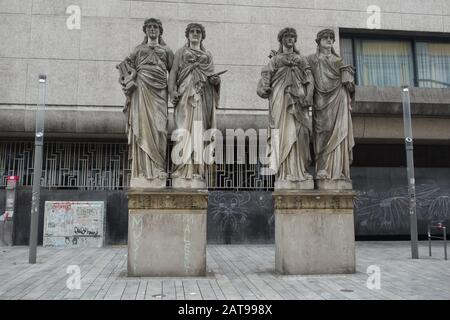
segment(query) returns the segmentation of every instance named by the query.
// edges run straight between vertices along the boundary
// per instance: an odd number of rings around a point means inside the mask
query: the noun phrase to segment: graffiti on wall
[[[44,231],[44,236],[43,243],[44,247],[99,247],[103,246],[104,230],[104,202],[100,201],[85,202],[63,201],[45,201]]]

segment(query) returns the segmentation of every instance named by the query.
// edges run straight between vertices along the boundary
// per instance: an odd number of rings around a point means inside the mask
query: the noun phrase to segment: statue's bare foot
[[[194,180],[204,180],[204,179],[201,175],[197,174],[194,174],[193,177]]]
[[[327,179],[328,174],[327,174],[326,170],[319,170],[319,171],[316,176],[316,179]]]
[[[298,181],[300,180],[296,177],[292,175],[287,175],[286,178],[287,181]]]
[[[158,176],[158,178],[162,180],[167,179],[168,176],[166,172],[160,172]]]

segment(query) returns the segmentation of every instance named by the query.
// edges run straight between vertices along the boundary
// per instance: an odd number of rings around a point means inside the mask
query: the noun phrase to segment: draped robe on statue
[[[186,45],[177,52],[178,60],[178,71],[176,79],[176,84],[179,95],[179,100],[174,110],[174,117],[176,128],[186,130],[189,134],[189,139],[184,139],[181,146],[182,162],[174,166],[174,170],[172,174],[173,178],[191,179],[195,178],[204,179],[205,173],[205,166],[202,153],[199,158],[193,159],[194,151],[193,138],[203,139],[203,130],[212,129],[216,127],[215,111],[219,103],[220,85],[214,86],[209,82],[208,77],[214,74],[214,68],[213,59],[211,53],[203,50],[196,50],[191,48]],[[194,136],[194,121],[201,125],[200,137]],[[201,140],[204,147],[200,150],[204,150],[205,143]]]
[[[272,91],[268,97],[269,101],[269,141],[268,145],[270,152],[269,159],[270,167],[276,174],[278,180],[302,181],[312,179],[311,175],[306,171],[311,160],[309,144],[311,129],[311,121],[308,108],[305,104],[307,85],[313,81],[309,65],[305,58],[296,53],[277,53],[263,69],[262,78],[258,86],[258,95],[267,98],[262,91],[262,87],[271,87]]]
[[[127,115],[129,154],[132,161],[132,178],[140,177],[152,180],[156,178],[164,179],[166,176],[166,151],[167,141],[168,101],[167,74],[173,60],[173,54],[167,46],[156,45],[151,47],[147,44],[143,44],[138,46],[130,56],[129,61],[137,73],[136,80],[136,88],[132,93],[129,100],[129,105],[127,109]]]
[[[352,150],[354,146],[354,141],[351,114],[351,107],[352,95],[354,92],[354,76],[352,67],[347,65],[343,65],[342,59],[334,53],[328,56],[320,54],[318,51],[315,55],[311,55],[308,59],[313,72],[315,83],[314,105],[313,112],[313,129],[316,170],[318,174],[318,179],[338,180],[342,179],[346,180],[350,180],[350,165],[353,159]],[[347,86],[343,83],[346,82]]]

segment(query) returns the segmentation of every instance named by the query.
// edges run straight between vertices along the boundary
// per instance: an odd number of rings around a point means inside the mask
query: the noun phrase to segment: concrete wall
[[[48,74],[48,91],[47,96],[48,110],[47,133],[59,136],[72,136],[123,137],[124,119],[120,107],[124,99],[117,81],[118,75],[115,65],[125,57],[143,39],[142,26],[144,19],[153,16],[163,20],[165,40],[174,51],[185,43],[184,30],[188,22],[197,21],[205,25],[207,32],[205,45],[214,55],[217,70],[228,69],[228,73],[224,75],[219,117],[219,126],[226,127],[228,123],[243,127],[253,124],[264,127],[267,103],[254,93],[262,65],[267,62],[269,50],[277,48],[277,32],[285,26],[294,26],[299,34],[299,48],[304,55],[315,52],[315,33],[323,27],[342,28],[367,28],[368,5],[378,5],[381,9],[381,29],[440,32],[450,32],[450,2],[446,0],[411,1],[391,0],[261,0],[185,0],[155,1],[111,0],[0,0],[0,70],[3,80],[0,86],[0,134],[14,136],[32,132],[34,125],[34,106],[37,102],[37,78],[40,73]],[[70,5],[78,5],[81,9],[81,28],[77,30],[68,30],[66,23],[70,15],[65,12]],[[364,93],[377,97],[377,91],[373,89]],[[357,98],[366,103],[368,98]]]

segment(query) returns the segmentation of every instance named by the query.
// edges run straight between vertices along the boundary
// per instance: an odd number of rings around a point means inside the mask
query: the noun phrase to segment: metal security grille
[[[65,142],[49,142],[44,144],[43,174],[41,183],[42,187],[86,190],[120,190],[128,187],[131,173],[128,157],[128,147],[126,143],[87,143]],[[223,146],[224,163],[206,166],[206,182],[209,190],[273,190],[274,177],[261,174],[262,165],[259,160],[255,163],[249,163],[248,159],[251,152],[256,152],[258,147],[250,148],[247,140],[244,148],[246,156],[242,159],[242,153],[237,152],[238,146]],[[6,186],[6,176],[20,176],[18,185],[27,186],[33,186],[34,142],[0,142],[0,187]],[[172,165],[168,163],[168,171],[171,171]],[[237,159],[239,153],[241,158]]]
[[[241,190],[245,190],[249,191],[254,190],[262,190],[269,191],[273,190],[274,178],[273,176],[267,176],[261,175],[260,168],[261,170],[261,164],[221,164],[219,165],[208,166],[207,171],[207,187],[211,190],[233,190],[237,191]]]
[[[51,142],[44,145],[43,173],[41,185],[45,187],[84,189],[85,190],[109,190],[122,189],[129,184],[130,173],[127,156],[127,145],[123,143],[66,143]],[[20,176],[19,185],[31,186],[33,182],[34,142],[0,142],[0,186],[5,186],[7,176],[12,175]]]
[[[245,190],[249,191],[254,190],[269,191],[273,190],[274,180],[274,175],[263,175],[263,165],[258,157],[259,146],[256,144],[249,144],[249,140],[245,140],[245,145],[234,144],[236,145],[226,145],[223,147],[224,163],[207,166],[207,187],[211,190]],[[258,161],[248,161],[255,158]],[[239,149],[245,151],[240,153]]]

